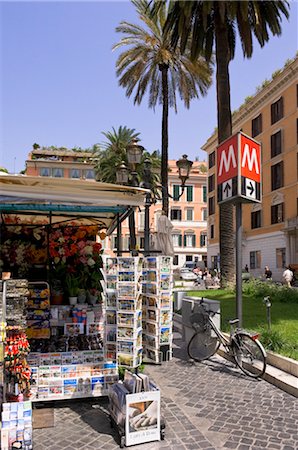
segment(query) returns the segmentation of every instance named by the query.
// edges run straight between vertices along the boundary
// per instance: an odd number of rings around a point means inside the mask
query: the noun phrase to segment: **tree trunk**
[[[221,143],[232,135],[232,122],[230,102],[229,60],[230,62],[227,27],[221,22],[218,10],[216,10],[215,17],[216,60],[217,105],[218,119],[218,142]],[[235,250],[233,222],[234,210],[234,206],[230,203],[222,203],[219,208],[219,228],[220,250],[221,283],[223,288],[228,285],[235,284]]]
[[[168,108],[169,110],[168,101],[168,66],[164,64],[160,66],[160,68],[162,75],[162,96],[163,100],[162,117],[162,144],[161,167],[161,173],[162,195],[162,209],[168,217],[169,211],[169,207],[168,184]]]

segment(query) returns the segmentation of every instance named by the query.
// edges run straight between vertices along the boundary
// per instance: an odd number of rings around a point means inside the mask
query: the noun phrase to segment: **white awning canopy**
[[[107,229],[108,233],[115,229],[115,219],[126,217],[131,209],[143,205],[148,190],[144,189],[106,183],[59,178],[36,177],[16,175],[0,175],[0,208],[2,221],[7,222],[11,221],[13,216],[17,216],[18,223],[28,223],[41,224],[73,221],[84,224],[98,224],[100,229]]]

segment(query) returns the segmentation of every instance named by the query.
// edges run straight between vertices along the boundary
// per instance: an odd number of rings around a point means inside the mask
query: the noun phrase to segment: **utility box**
[[[187,345],[194,333],[194,330],[191,323],[189,319],[192,314],[198,312],[201,306],[199,302],[203,299],[203,305],[207,312],[212,312],[216,313],[212,318],[217,327],[220,329],[220,301],[199,297],[193,297],[187,296],[182,299],[182,339]]]

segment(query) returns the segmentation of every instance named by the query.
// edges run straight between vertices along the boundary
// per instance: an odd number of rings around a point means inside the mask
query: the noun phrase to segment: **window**
[[[186,220],[189,221],[193,221],[193,208],[190,209],[189,207],[187,210],[186,208]]]
[[[52,176],[55,177],[61,178],[64,177],[64,170],[61,168],[53,168],[52,171]]]
[[[252,120],[252,137],[254,137],[261,133],[262,131],[262,114],[259,114],[257,117]]]
[[[272,166],[271,167],[271,189],[272,191],[278,189],[283,186],[284,182],[283,181],[283,162],[280,162]]]
[[[272,104],[271,105],[271,124],[273,124],[280,120],[283,116],[283,98],[282,96],[279,100]]]
[[[178,255],[174,255],[173,260],[173,265],[175,265],[175,266],[179,264],[179,259]]]
[[[209,160],[209,169],[213,167],[214,165],[215,167],[215,151],[211,152],[213,153],[210,153],[208,158]]]
[[[144,249],[144,237],[140,237],[140,249]]]
[[[215,213],[215,197],[213,196],[214,197],[209,197],[208,202],[208,212],[209,216]]]
[[[192,255],[186,255],[186,262],[192,262],[193,259],[191,258],[193,258]]]
[[[213,223],[210,227],[210,239],[213,239],[214,237],[214,227]]]
[[[184,236],[184,247],[195,247],[196,245],[196,236],[193,234],[187,234],[185,235]]]
[[[187,202],[192,202],[193,200],[193,186],[188,186],[186,187],[187,191],[187,197],[186,195],[187,199],[186,197]]]
[[[72,178],[79,179],[81,176],[81,170],[79,169],[71,169],[70,173],[70,177]]]
[[[138,218],[138,228],[143,230],[145,225],[145,211],[139,211]]]
[[[282,152],[282,133],[280,129],[278,132],[272,135],[271,136],[271,158],[275,157],[276,156]]]
[[[51,169],[49,168],[40,168],[40,176],[49,177],[51,176]]]
[[[114,235],[112,237],[112,248],[117,248],[117,237],[118,236]]]
[[[216,255],[212,256],[211,257],[211,268],[214,269],[218,269],[219,267],[219,257]]]
[[[261,268],[261,251],[254,251],[250,252],[250,269],[256,269]]]
[[[215,188],[215,176],[214,174],[208,177],[208,191],[209,193],[213,191]]]
[[[207,186],[203,186],[203,202],[205,202],[206,204],[207,200]]]
[[[174,234],[172,235],[173,241],[173,246],[176,247],[182,247],[182,235],[180,234]]]
[[[174,201],[178,201],[179,199],[180,190],[180,186],[178,185],[173,185],[173,199]]]
[[[284,268],[286,263],[286,249],[284,248],[277,248],[276,251],[276,267],[279,268]]]
[[[207,208],[203,208],[202,211],[202,220],[205,221],[207,220]]]
[[[271,224],[273,224],[280,223],[284,221],[284,203],[279,203],[281,204],[273,205],[271,207]]]
[[[250,213],[252,214],[251,215],[251,229],[261,228],[261,210]]]
[[[171,209],[171,220],[177,220],[181,221],[182,220],[181,215],[181,210],[179,209]]]
[[[88,169],[86,170],[85,171],[85,179],[95,179],[95,177],[94,170],[92,169]]]
[[[200,235],[200,247],[206,247],[207,243],[207,234],[206,232],[202,232]]]

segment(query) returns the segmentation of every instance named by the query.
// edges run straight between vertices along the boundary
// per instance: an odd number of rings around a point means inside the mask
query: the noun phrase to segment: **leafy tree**
[[[163,190],[162,197],[162,207],[168,216],[169,201],[168,194],[168,115],[169,107],[173,107],[177,113],[176,93],[178,93],[185,106],[189,108],[191,99],[205,95],[211,83],[212,72],[210,66],[201,57],[191,62],[189,49],[187,47],[183,56],[178,45],[175,50],[171,44],[169,32],[164,31],[164,27],[167,17],[168,9],[165,2],[160,3],[160,7],[154,14],[154,6],[151,1],[143,0],[131,0],[138,14],[145,27],[123,21],[115,30],[124,35],[118,44],[114,45],[113,50],[123,46],[130,47],[120,55],[116,64],[120,85],[126,89],[126,94],[129,98],[134,91],[134,103],[139,105],[148,91],[149,107],[154,109],[157,103],[162,104],[162,148],[161,181]]]
[[[232,124],[230,98],[229,63],[235,56],[236,35],[235,29],[238,28],[239,35],[244,56],[248,58],[252,56],[253,48],[253,34],[262,47],[269,39],[269,29],[273,35],[280,35],[282,16],[288,18],[289,14],[288,10],[289,2],[284,1],[171,1],[168,18],[165,28],[165,33],[171,33],[171,43],[180,48],[181,52],[188,52],[190,44],[191,57],[195,60],[202,52],[208,61],[211,57],[215,46],[216,59],[217,114],[218,122],[218,143],[222,142],[232,134]],[[221,204],[220,209],[220,243],[221,269],[223,284],[234,282],[235,262],[233,223],[233,207],[229,204]]]

